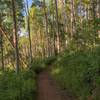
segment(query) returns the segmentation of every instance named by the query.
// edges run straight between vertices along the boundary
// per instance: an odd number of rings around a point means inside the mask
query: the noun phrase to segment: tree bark
[[[4,55],[3,42],[3,35],[1,29],[0,32],[0,41],[1,53],[1,59],[2,67],[2,71],[4,71]],[[0,28],[1,26],[1,14],[0,16]]]
[[[71,36],[70,34],[71,41],[73,39],[74,31],[75,31],[74,28],[74,0],[71,0],[70,3],[71,13],[70,17],[71,15]]]
[[[12,4],[13,18],[14,30],[13,29],[14,33],[14,40],[15,52],[16,66],[16,73],[20,72],[19,71],[19,55],[18,42],[18,36],[17,31],[18,33],[17,28],[17,23],[16,18],[17,20],[16,14],[16,10],[15,5],[16,7],[15,2],[15,0],[12,0]]]
[[[4,35],[0,34],[0,40],[1,38],[0,42],[1,52],[1,58],[2,66],[1,67],[3,68],[1,68],[3,72],[4,68],[4,56],[3,43],[3,36]]]
[[[56,42],[57,50],[57,55],[60,51],[60,35],[59,28],[58,15],[58,5],[57,0],[55,0],[56,13],[56,26],[57,30],[56,35],[56,40],[57,44]]]
[[[46,9],[46,4],[45,0],[43,0],[43,7],[44,11],[45,23],[45,29],[46,35],[47,47],[47,57],[51,56],[50,55],[50,42],[49,37],[50,39],[48,31],[48,17]]]
[[[29,44],[30,56],[30,66],[32,62],[32,45],[31,38],[30,25],[30,17],[28,4],[28,0],[26,0],[27,6],[27,27],[29,39]]]

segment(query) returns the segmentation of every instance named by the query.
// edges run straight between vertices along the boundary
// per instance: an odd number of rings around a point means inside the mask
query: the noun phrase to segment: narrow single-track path
[[[47,71],[44,71],[39,74],[38,83],[38,100],[73,100],[73,99],[67,96],[67,92],[65,96],[64,93],[58,89],[56,85],[55,84],[54,79],[53,81]]]

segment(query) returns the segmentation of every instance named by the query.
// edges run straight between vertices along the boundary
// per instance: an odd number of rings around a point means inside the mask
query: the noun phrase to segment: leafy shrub
[[[32,65],[31,70],[35,71],[37,74],[43,70],[46,66],[45,65],[44,60],[38,59],[34,59],[32,63]]]
[[[56,61],[56,56],[52,56],[52,57],[45,58],[44,61],[44,62],[46,66],[50,66],[52,64]]]
[[[72,51],[68,53],[68,51],[59,56],[56,62],[53,66],[54,66],[52,70],[52,74],[55,78],[60,84],[63,88],[69,90],[69,92],[70,92],[78,98],[80,99],[78,100],[87,100],[88,97],[92,95],[93,95],[94,100],[100,100],[96,98],[100,98],[100,96],[97,94],[100,94],[100,89],[99,91],[100,83],[99,85],[100,81],[100,48],[98,48],[96,49],[95,50],[90,52],[91,51],[83,51],[85,52],[81,51],[73,52]]]
[[[24,72],[20,72],[17,76],[16,73],[12,72],[5,72],[0,75],[0,100],[33,100],[34,97],[35,99],[36,93],[36,84],[34,76],[35,74],[30,71],[22,71]]]

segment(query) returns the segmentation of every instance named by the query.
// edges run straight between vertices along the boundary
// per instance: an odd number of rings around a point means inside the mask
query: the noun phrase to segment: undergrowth
[[[37,85],[36,87],[35,73],[29,70],[24,70],[26,71],[23,71],[18,74],[16,74],[16,73],[12,71],[8,71],[2,72],[0,74],[0,100],[31,100],[36,99]]]
[[[89,98],[93,98],[93,100],[100,100],[100,94],[99,96],[100,92],[100,48],[96,48],[95,50],[91,51],[86,50],[84,51],[78,51],[76,52],[72,51],[68,51],[68,50],[62,54],[58,56],[57,60],[53,65],[51,73],[55,79],[56,79],[58,83],[59,82],[62,88],[69,91],[71,93],[78,99],[76,100],[88,100]]]

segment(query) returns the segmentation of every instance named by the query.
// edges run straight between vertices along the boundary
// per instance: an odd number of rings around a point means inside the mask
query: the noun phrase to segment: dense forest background
[[[36,96],[37,92],[37,83],[36,78],[39,72],[46,68],[51,66],[50,72],[53,78],[59,83],[62,88],[66,90],[70,90],[69,92],[74,95],[77,100],[100,100],[100,42],[100,0],[39,0],[31,0],[33,1],[27,0],[0,0],[0,100],[33,100]]]

